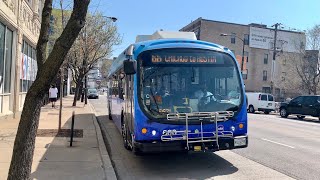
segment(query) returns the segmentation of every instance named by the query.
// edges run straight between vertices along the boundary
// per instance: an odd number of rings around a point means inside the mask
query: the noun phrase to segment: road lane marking
[[[295,147],[281,143],[270,140],[263,138],[261,138],[262,140],[270,142],[276,144],[288,147],[294,149],[295,149]]]

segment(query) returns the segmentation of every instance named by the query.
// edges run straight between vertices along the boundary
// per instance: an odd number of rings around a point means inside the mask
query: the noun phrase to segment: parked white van
[[[266,93],[254,92],[248,92],[246,93],[247,99],[247,108],[248,112],[253,113],[256,111],[262,111],[266,114],[268,114],[272,111],[275,111],[275,104],[274,97],[270,94]]]

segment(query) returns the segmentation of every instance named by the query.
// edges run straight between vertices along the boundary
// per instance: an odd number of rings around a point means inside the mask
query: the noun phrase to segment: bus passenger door
[[[127,75],[125,79],[126,83],[125,84],[125,96],[124,100],[125,104],[124,103],[125,110],[124,108],[125,118],[125,122],[128,128],[129,132],[133,132],[133,82],[132,78],[133,79],[132,75]]]

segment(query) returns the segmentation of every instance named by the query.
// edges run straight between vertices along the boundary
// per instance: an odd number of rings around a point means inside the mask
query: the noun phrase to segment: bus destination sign
[[[219,63],[220,64],[222,62],[217,62],[217,60],[215,56],[213,55],[174,55],[159,55],[153,54],[155,55],[151,55],[151,60],[153,64],[215,64]]]

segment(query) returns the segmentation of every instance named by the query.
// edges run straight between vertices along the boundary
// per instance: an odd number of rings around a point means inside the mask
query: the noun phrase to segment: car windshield
[[[95,89],[89,89],[88,92],[91,93],[97,93],[97,90]]]
[[[235,62],[231,56],[213,51],[203,50],[190,50],[186,51],[181,49],[170,49],[164,50],[148,51],[139,56],[140,76],[140,100],[145,111],[154,117],[164,117],[169,113],[200,112],[231,111],[237,111],[239,107],[242,98],[240,78]]]

